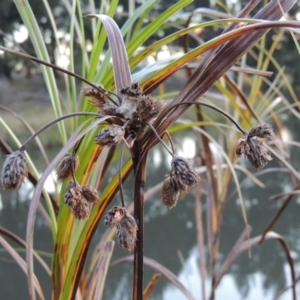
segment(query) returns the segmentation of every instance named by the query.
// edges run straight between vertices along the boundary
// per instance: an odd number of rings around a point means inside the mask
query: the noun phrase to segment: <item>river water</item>
[[[198,262],[197,234],[195,219],[195,201],[192,193],[179,202],[176,207],[170,210],[162,206],[158,195],[147,203],[145,209],[145,255],[156,260],[173,272],[193,295],[197,299],[201,299],[201,283]],[[279,243],[275,240],[268,240],[260,247],[252,247],[252,258],[249,258],[248,253],[244,253],[235,261],[228,274],[224,276],[216,292],[216,299],[247,299],[251,300],[264,299],[273,299],[277,292],[291,284],[291,276],[285,255]],[[265,184],[267,188],[262,189],[256,186],[249,180],[243,187],[243,191],[249,222],[253,229],[251,236],[255,236],[261,233],[278,208],[280,203],[270,201],[269,196],[290,190],[292,186],[291,178],[285,173],[277,172],[266,175],[260,178]],[[32,192],[30,185],[26,185],[17,193],[11,193],[0,190],[1,195],[0,225],[25,239],[26,223],[29,203]],[[1,299],[28,299],[28,294],[26,276],[4,249],[0,246],[0,281]],[[222,223],[218,269],[244,228],[244,223],[238,198],[234,199],[227,206]],[[289,205],[273,230],[284,236],[290,245],[297,272],[299,265],[299,202],[296,197]],[[125,263],[109,269],[104,294],[104,299],[124,300],[130,299],[132,271],[131,264]],[[168,171],[166,155],[159,151],[155,151],[149,158],[149,166],[146,190],[158,183]],[[35,247],[50,265],[52,245],[51,235],[42,218],[38,217],[36,222],[35,241]],[[149,299],[179,300],[186,299],[184,295],[162,276]],[[51,296],[51,283],[44,271],[35,263],[36,271],[48,300]],[[92,248],[106,229],[102,221],[93,239]],[[116,245],[112,260],[128,255]],[[125,186],[126,199],[132,199],[132,184],[130,180]],[[155,271],[145,266],[145,283],[149,282]],[[279,299],[291,299],[291,289]],[[205,196],[203,198],[203,219],[206,220]],[[209,273],[206,282],[206,294],[210,291]],[[279,164],[274,159],[267,167],[275,167]],[[243,162],[250,171],[255,172],[247,161]],[[21,254],[24,258],[24,251],[14,244]],[[117,196],[112,205],[118,204],[119,199]],[[207,226],[204,221],[204,232]],[[300,296],[300,290],[297,286],[297,291]],[[48,189],[52,188],[49,182]],[[2,155],[0,161],[4,161]],[[189,149],[193,149],[190,144]],[[234,188],[233,184],[230,189]]]

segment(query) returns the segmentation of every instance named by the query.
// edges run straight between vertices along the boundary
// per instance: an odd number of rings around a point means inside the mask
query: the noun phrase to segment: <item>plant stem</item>
[[[143,299],[143,263],[144,241],[144,191],[146,171],[146,167],[147,153],[142,154],[141,147],[139,140],[133,145],[133,165],[135,177],[134,192],[134,216],[137,222],[138,227],[137,236],[136,246],[134,250],[133,290],[132,295],[132,300],[139,300]]]
[[[174,155],[171,151],[166,145],[162,139],[159,135],[156,130],[152,125],[152,124],[146,122],[146,124],[150,127],[157,138],[161,143],[167,151],[173,158],[174,156]]]
[[[209,145],[209,140],[207,136],[203,134],[201,134],[204,151],[204,163],[207,168],[207,195],[206,199],[207,205],[207,220],[208,242],[208,249],[210,258],[211,280],[211,294],[209,298],[211,300],[215,300],[215,292],[214,285],[216,278],[216,267],[218,251],[220,229],[219,220],[217,187],[216,180],[214,176],[213,165],[213,160],[211,152]],[[198,121],[203,122],[203,117],[201,107],[196,107],[196,114]],[[201,126],[204,131],[206,126]]]
[[[80,80],[81,81],[98,90],[103,93],[105,93],[109,92],[109,93],[114,95],[115,96],[119,99],[120,103],[122,102],[119,96],[113,92],[105,90],[97,85],[92,83],[79,75],[53,64],[39,59],[33,56],[20,52],[18,52],[2,46],[0,46],[0,50],[1,50],[8,53],[22,57],[33,61],[59,71]],[[112,98],[108,96],[111,102],[112,102],[116,105],[118,105]]]
[[[218,112],[230,120],[237,128],[241,133],[246,134],[248,133],[234,120],[231,116],[220,109],[212,105],[208,104],[204,102],[196,101],[198,102],[190,101],[186,101],[184,102],[175,104],[170,107],[168,111],[172,110],[171,109],[181,105],[192,104],[196,105],[205,106],[210,108]]]
[[[124,144],[121,151],[119,162],[119,190],[121,201],[122,207],[125,207],[124,195],[123,191],[122,178],[122,160],[125,147],[126,144],[124,142]]]
[[[58,122],[71,117],[80,116],[89,116],[102,117],[102,115],[96,113],[88,112],[76,112],[78,113],[73,113],[67,114],[59,118],[53,120],[47,123],[34,133],[24,142],[20,148],[20,150],[25,150],[28,144],[38,135],[43,131],[49,127],[53,125]]]

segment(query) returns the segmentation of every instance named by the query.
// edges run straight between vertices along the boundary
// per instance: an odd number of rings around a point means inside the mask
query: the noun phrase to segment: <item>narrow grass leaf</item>
[[[157,284],[159,279],[160,279],[161,275],[160,273],[157,273],[153,275],[150,281],[146,287],[143,293],[143,300],[147,300],[149,297],[151,293]]]
[[[107,36],[101,22],[97,22],[96,30],[94,34],[93,45],[90,60],[90,67],[88,71],[88,80],[96,82],[102,82],[99,78],[101,74],[104,75],[107,71],[107,66],[102,61],[101,66],[97,73],[97,68],[99,65],[99,59],[100,55],[103,51]],[[109,17],[113,17],[116,11],[118,4],[118,0],[111,0],[109,6],[108,10],[109,11],[105,12]],[[101,2],[100,10],[100,14],[104,13],[105,2]],[[95,21],[95,18],[92,18],[92,25]],[[92,15],[96,15],[94,12]]]
[[[35,131],[27,121],[20,115],[14,111],[9,108],[4,106],[1,104],[0,103],[0,108],[10,113],[20,121],[23,125],[29,132],[32,135]],[[47,156],[47,154],[43,145],[41,142],[40,138],[37,136],[35,139],[35,140],[40,151],[44,159],[46,164],[49,164],[49,160]]]
[[[122,34],[118,26],[113,19],[105,15],[97,14],[90,14],[85,17],[92,18],[97,18],[101,20],[106,30],[110,48],[112,55],[113,66],[114,70],[115,86],[117,94],[121,96],[120,90],[126,86],[130,86],[131,82],[131,75],[125,46]]]
[[[208,22],[200,23],[202,24],[192,26],[188,28],[182,29],[178,31],[151,44],[152,45],[145,48],[145,49],[139,52],[130,58],[129,63],[130,61],[130,66],[132,70],[144,59],[154,52],[159,49],[163,46],[172,42],[177,39],[185,36],[192,32],[202,28],[211,27],[221,24],[227,24],[230,22],[245,23],[243,22],[255,23],[262,22],[258,20],[248,19],[227,18],[229,19],[223,20],[217,20]]]
[[[201,284],[202,300],[206,300],[206,281],[207,277],[206,272],[206,264],[205,243],[204,233],[203,222],[202,214],[201,193],[201,188],[202,187],[198,186],[195,191],[195,195],[194,199],[195,205],[195,215],[197,234],[197,242],[199,254],[199,266],[201,277]]]
[[[0,234],[9,238],[15,242],[15,243],[19,244],[22,248],[26,249],[27,246],[25,241],[18,236],[12,232],[2,227],[0,227]],[[36,251],[33,251],[33,255],[43,268],[49,277],[51,276],[51,271],[49,267],[46,263]]]
[[[121,29],[121,34],[122,32],[123,37],[131,30],[133,29],[133,26],[137,19],[141,17],[145,12],[149,10],[149,8],[153,7],[153,5],[159,0],[150,0],[143,3],[143,4],[136,9],[134,11],[132,15],[130,15],[130,19],[129,17],[124,24]]]
[[[179,11],[192,2],[191,0],[181,0],[169,8],[154,19],[151,23],[141,30],[130,43],[127,50],[128,51],[128,55],[130,58],[133,54],[138,48],[140,46],[155,32],[159,29],[161,25],[165,23],[169,18]]]
[[[261,245],[264,241],[268,232],[270,231],[278,220],[280,216],[286,208],[292,199],[294,195],[293,193],[288,196],[287,197],[281,205],[275,215],[264,230],[263,231],[261,238],[259,242],[259,245]],[[300,184],[298,184],[294,187],[294,191],[296,191],[300,189]]]
[[[194,49],[189,52],[169,65],[169,69],[165,68],[157,72],[142,83],[143,86],[146,91],[154,87],[187,63],[204,53],[211,49],[214,49],[231,40],[235,45],[230,45],[231,49],[227,51],[233,51],[232,55],[228,56],[228,53],[222,55],[224,62],[218,66],[210,64],[209,67],[210,74],[211,74],[207,80],[214,83],[225,72],[226,68],[228,69],[248,50],[249,42],[239,46],[248,47],[241,53],[239,53],[237,57],[236,55],[239,48],[241,51],[241,47],[237,47],[238,43],[236,41],[238,37],[244,36],[248,36],[252,33],[253,34],[260,31],[276,27],[289,27],[300,28],[300,22],[294,21],[284,22],[270,21],[266,21],[262,23],[249,25],[236,29],[210,40]],[[211,73],[211,69],[218,70],[218,71],[222,69],[222,74],[216,76],[216,72]],[[205,86],[203,82],[206,91],[208,86]],[[218,51],[218,57],[221,57],[219,53]],[[225,56],[228,59],[224,59]],[[229,62],[229,57],[231,61]]]
[[[91,129],[110,117],[104,117],[95,121],[85,129],[81,131],[84,123],[79,126],[70,139],[67,143],[58,154],[51,162],[45,170],[38,183],[34,191],[31,202],[29,207],[27,227],[26,233],[26,237],[28,245],[26,256],[28,272],[28,280],[30,295],[34,298],[33,280],[32,282],[33,274],[33,244],[34,228],[36,213],[41,194],[45,181],[51,172],[64,155],[68,152],[71,147],[75,145],[77,141],[78,141]]]
[[[193,296],[188,290],[178,279],[171,271],[156,261],[152,259],[145,256],[144,257],[144,264],[152,268],[163,275],[164,277],[172,283],[188,298],[186,299],[195,300]],[[133,262],[133,256],[129,256],[116,260],[111,263],[111,267],[126,262]]]
[[[107,241],[104,245],[103,249],[101,249],[101,257],[100,257],[98,262],[95,266],[95,268],[89,282],[87,290],[85,297],[86,300],[99,300],[103,299],[103,292],[105,284],[107,274],[112,254],[113,254],[114,246],[115,242],[113,241]]]
[[[27,275],[28,276],[27,272],[26,263],[23,259],[7,241],[0,235],[0,242],[2,245],[8,252],[12,257],[14,260]],[[40,285],[35,274],[31,274],[33,275],[31,281],[32,285],[34,290],[36,290],[40,298],[44,300],[45,298],[44,296]],[[29,291],[30,299],[34,299],[35,298],[35,294]]]
[[[44,189],[42,189],[49,215],[50,215],[51,221],[52,227],[51,225],[53,240],[54,238],[56,233],[57,227],[55,215],[53,206],[48,192]],[[33,176],[33,180],[30,180],[37,183],[40,176],[40,175],[36,167],[31,158],[28,154],[26,154],[28,166],[29,166],[30,174],[34,175]],[[1,117],[0,118],[0,122],[6,130],[11,137],[18,148],[19,148],[23,145],[21,143],[12,131],[11,129]]]
[[[99,202],[95,204],[94,208],[91,212],[90,218],[89,218],[84,227],[77,242],[76,246],[72,255],[72,259],[70,263],[64,283],[64,286],[61,295],[62,299],[68,299],[74,297],[76,291],[78,286],[81,273],[86,256],[87,251],[93,235],[97,227],[100,220],[108,206],[113,199],[117,192],[119,188],[119,174],[116,174],[110,182],[106,187],[102,193],[101,198]],[[122,167],[122,178],[126,178],[132,170],[132,161],[130,160]]]
[[[47,62],[50,62],[50,60],[44,40],[35,16],[28,1],[26,0],[14,0],[15,3],[24,23],[27,28],[36,53],[39,58]],[[56,117],[60,117],[62,114],[61,104],[54,74],[52,70],[43,66],[41,68],[43,73],[44,79],[47,86],[50,97],[52,104]],[[66,133],[65,128],[63,123],[61,123],[58,125],[63,142],[66,142]]]

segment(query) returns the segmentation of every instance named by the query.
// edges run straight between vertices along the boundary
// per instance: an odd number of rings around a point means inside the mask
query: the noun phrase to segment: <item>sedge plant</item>
[[[56,118],[37,130],[22,144],[1,118],[1,123],[14,139],[17,149],[11,152],[6,143],[1,139],[1,147],[8,155],[4,161],[1,180],[4,190],[18,190],[27,176],[35,187],[29,208],[25,243],[21,242],[26,248],[26,262],[1,238],[0,242],[12,255],[27,274],[30,299],[45,298],[38,279],[34,272],[34,257],[38,257],[33,248],[35,218],[40,201],[45,201],[50,221],[54,245],[52,256],[51,275],[53,290],[52,299],[100,299],[105,285],[105,279],[113,249],[112,237],[116,234],[119,245],[126,251],[133,251],[133,255],[122,261],[133,261],[133,277],[132,300],[146,299],[151,292],[151,288],[144,289],[144,264],[155,267],[177,285],[190,300],[194,296],[163,268],[144,256],[144,212],[146,175],[148,153],[160,143],[171,157],[170,171],[160,182],[162,205],[175,209],[179,196],[190,192],[194,187],[197,192],[202,173],[184,157],[177,156],[171,133],[184,129],[180,118],[187,112],[195,112],[196,120],[183,125],[187,128],[193,128],[199,135],[203,149],[203,165],[207,182],[207,202],[209,206],[207,221],[211,279],[210,299],[214,299],[214,293],[222,277],[239,254],[261,241],[263,237],[251,238],[245,209],[242,205],[245,229],[243,237],[230,254],[218,273],[216,268],[221,224],[228,183],[233,179],[239,198],[243,200],[240,184],[234,165],[238,157],[245,156],[258,172],[264,168],[273,157],[277,157],[296,179],[300,179],[299,173],[265,139],[277,140],[273,127],[261,118],[262,108],[255,100],[255,95],[260,94],[261,78],[267,75],[267,64],[259,64],[260,70],[234,66],[237,62],[262,40],[271,28],[300,28],[299,22],[278,20],[296,4],[291,0],[274,0],[269,2],[252,18],[247,18],[259,1],[251,1],[234,17],[206,22],[192,26],[186,26],[146,47],[141,51],[136,50],[163,26],[173,26],[166,21],[192,1],[179,1],[150,23],[143,25],[141,21],[157,1],[147,1],[135,11],[120,29],[112,18],[116,11],[117,1],[111,1],[108,11],[92,12],[84,17],[92,21],[93,47],[89,56],[86,51],[82,8],[79,1],[73,0],[70,8],[66,3],[71,15],[70,39],[71,61],[68,71],[51,63],[32,9],[28,1],[14,0],[27,29],[37,57],[0,45],[0,50],[40,64]],[[224,28],[221,34],[191,50],[187,48],[185,54],[149,68],[135,72],[142,60],[163,46],[179,38],[191,35],[195,30],[220,24]],[[27,149],[28,144],[34,141],[41,132],[57,124],[63,147],[39,177]],[[182,89],[169,101],[150,95],[154,89],[188,63],[193,63],[194,70],[187,69],[187,79]],[[227,152],[209,133],[207,126],[211,120],[208,111],[225,119],[223,124],[230,131]],[[253,73],[258,79],[248,102],[237,83],[226,75],[229,69]],[[92,238],[101,220],[109,227],[93,253],[90,265],[86,267],[86,258]],[[62,184],[56,200],[43,189],[45,181],[54,168]],[[64,114],[53,69],[65,74],[66,95],[70,112]],[[227,107],[216,106],[205,99],[205,94],[214,85],[229,99]],[[295,270],[288,246],[283,237],[271,231],[269,226],[263,238],[280,240],[291,267],[291,280],[295,281]],[[132,208],[128,207],[122,192],[122,185],[131,173],[134,177]],[[73,40],[76,36],[81,41],[82,75],[75,74]],[[216,164],[209,143],[214,143],[226,161],[225,171],[220,175],[215,171]],[[107,185],[102,184],[117,153],[120,164],[119,169]],[[76,80],[79,80],[82,100],[78,106]],[[111,208],[111,203],[116,196],[120,190],[120,204]],[[103,60],[99,64],[99,57],[105,49],[106,37],[109,44]],[[65,120],[72,119],[70,137],[67,132]],[[125,151],[130,156],[126,163],[122,161]],[[51,10],[47,9],[48,16],[54,19]],[[256,177],[245,170],[250,178]],[[203,287],[203,300],[207,296]],[[273,94],[275,89],[270,88],[269,93]],[[205,274],[203,261],[201,271]],[[295,286],[292,290],[295,299]],[[222,135],[222,125],[219,130]]]

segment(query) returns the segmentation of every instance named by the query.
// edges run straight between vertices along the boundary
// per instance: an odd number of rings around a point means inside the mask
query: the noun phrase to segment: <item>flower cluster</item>
[[[25,154],[23,150],[18,150],[7,156],[7,157],[4,163],[2,171],[1,182],[2,185],[5,190],[19,190],[24,180],[28,175],[28,168]]]
[[[97,190],[87,185],[80,186],[75,180],[75,173],[79,165],[79,158],[76,154],[72,153],[66,153],[62,159],[57,166],[57,172],[58,180],[63,181],[70,178],[74,179],[68,183],[66,187],[66,191],[64,197],[64,202],[70,207],[73,214],[76,219],[81,219],[85,220],[89,218],[90,212],[90,204],[99,201],[99,194]]]
[[[95,139],[96,143],[103,146],[107,145],[108,146],[116,145],[117,144],[123,139],[125,132],[124,128],[118,125],[112,124],[109,128],[101,129]]]
[[[66,187],[66,191],[64,197],[64,202],[70,207],[73,214],[76,219],[81,219],[85,220],[89,218],[90,212],[90,203],[96,203],[99,199],[99,195],[97,190],[87,185],[81,186],[77,183],[71,180]]]
[[[130,87],[124,87],[121,91],[122,98],[119,105],[113,104],[109,99],[107,94],[90,87],[86,88],[83,92],[83,95],[89,97],[90,103],[98,108],[100,114],[106,116],[108,115],[112,117],[109,121],[110,122],[110,126],[99,131],[98,135],[96,137],[96,143],[105,146],[110,146],[118,144],[123,139],[127,141],[126,145],[132,145],[132,140],[141,138],[147,123],[155,119],[164,106],[164,101],[156,100],[150,95],[144,95],[140,87],[137,83],[132,83]]]
[[[267,124],[259,124],[252,128],[249,133],[246,134],[240,139],[235,151],[238,157],[245,155],[255,168],[258,170],[262,169],[268,162],[272,160],[272,158],[266,146],[259,138],[265,138],[270,137],[273,133],[273,129],[271,125]]]
[[[166,176],[163,184],[161,193],[162,199],[163,204],[169,208],[174,207],[177,203],[179,196],[180,192],[186,192],[188,188],[194,186],[200,179],[195,170],[187,160],[183,158],[174,156],[171,162],[171,170],[170,174]]]
[[[57,174],[58,180],[63,181],[72,177],[72,173],[73,175],[76,171],[79,165],[79,158],[76,154],[66,153],[59,163],[57,167]]]
[[[128,251],[132,251],[134,249],[136,241],[137,231],[138,228],[134,217],[130,215],[124,207],[114,206],[109,210],[105,216],[104,221],[105,225],[110,226],[117,226],[117,239],[120,246],[124,249]]]

